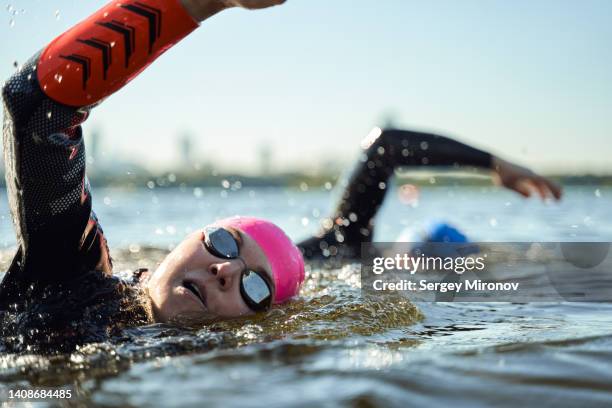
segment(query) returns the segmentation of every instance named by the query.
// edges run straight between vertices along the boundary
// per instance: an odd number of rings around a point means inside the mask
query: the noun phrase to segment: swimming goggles
[[[272,291],[267,279],[264,278],[261,273],[248,269],[245,262],[245,268],[242,273],[240,279],[240,292],[243,299],[249,308],[255,311],[261,311],[266,310],[270,307],[272,300]],[[227,229],[220,227],[209,227],[204,230],[205,237],[204,242],[205,248],[214,256],[224,259],[235,259],[239,258],[240,251],[239,244],[236,238]]]

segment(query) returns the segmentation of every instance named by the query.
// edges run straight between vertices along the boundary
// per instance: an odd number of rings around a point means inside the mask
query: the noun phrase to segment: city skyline
[[[606,39],[612,38],[612,3],[603,1],[481,2],[440,1],[424,4],[410,1],[390,0],[375,3],[338,0],[330,4],[321,0],[290,0],[281,7],[255,12],[232,10],[203,23],[201,29],[165,55],[128,86],[96,108],[84,126],[87,141],[92,132],[104,133],[104,140],[97,148],[103,156],[135,162],[153,171],[181,167],[180,138],[189,133],[195,140],[190,149],[195,160],[211,161],[221,169],[259,172],[262,146],[271,146],[269,153],[274,159],[268,172],[307,169],[314,163],[337,163],[341,168],[357,157],[359,142],[372,128],[391,117],[399,126],[441,132],[547,172],[612,173],[608,142],[612,129],[608,116],[612,109],[612,59]],[[13,62],[22,63],[53,38],[103,5],[104,1],[79,2],[74,0],[17,2],[4,0],[0,30],[5,45],[0,48],[0,77],[4,80],[14,71]]]

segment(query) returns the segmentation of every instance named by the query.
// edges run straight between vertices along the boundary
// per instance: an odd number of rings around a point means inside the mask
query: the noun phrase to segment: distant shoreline
[[[230,189],[239,189],[245,187],[292,187],[304,189],[315,188],[333,188],[342,176],[338,174],[321,174],[287,173],[264,176],[251,176],[230,173],[226,174],[175,173],[169,172],[158,174],[143,172],[128,172],[124,175],[92,173],[89,177],[90,182],[93,187],[160,188],[185,187],[222,187]],[[435,173],[418,171],[407,174],[402,174],[395,178],[395,185],[409,184],[432,187],[492,186],[491,178],[482,173]],[[559,184],[566,186],[612,186],[612,175],[559,175],[547,175]],[[0,180],[0,187],[5,187],[5,180],[3,176]]]

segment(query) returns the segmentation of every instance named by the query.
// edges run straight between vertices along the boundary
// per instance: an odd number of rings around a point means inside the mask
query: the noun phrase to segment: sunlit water
[[[28,355],[3,355],[0,359],[0,379],[3,389],[71,384],[82,403],[105,405],[193,406],[277,406],[282,405],[319,406],[490,406],[612,406],[612,304],[594,303],[412,303],[399,296],[365,300],[361,295],[358,263],[331,270],[309,266],[307,281],[298,300],[261,316],[194,329],[182,329],[158,325],[130,329],[118,343],[88,345],[71,354],[51,358]],[[316,230],[319,220],[329,212],[333,193],[322,191],[248,190],[96,190],[94,204],[112,248],[118,272],[144,266],[153,267],[184,234],[219,217],[250,213],[277,221],[294,239],[304,238]],[[417,229],[433,219],[449,220],[477,241],[610,241],[612,237],[612,188],[569,188],[561,205],[521,200],[514,195],[491,188],[424,188],[417,206],[402,205],[392,190],[378,220],[377,241],[391,241],[407,227]],[[0,262],[4,269],[14,250],[14,238],[6,207],[6,197],[0,197]]]

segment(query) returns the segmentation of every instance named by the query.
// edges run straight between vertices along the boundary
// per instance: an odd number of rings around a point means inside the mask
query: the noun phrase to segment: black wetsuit
[[[81,124],[88,117],[89,109],[69,107],[53,101],[42,91],[35,74],[36,62],[40,56],[36,55],[3,86],[4,118],[3,132],[7,190],[17,237],[18,250],[0,286],[0,314],[13,316],[3,322],[2,337],[17,333],[30,333],[14,339],[9,348],[15,350],[29,343],[58,344],[45,328],[63,333],[61,349],[70,349],[76,344],[91,341],[99,341],[109,334],[108,327],[112,321],[130,320],[137,323],[146,321],[142,310],[129,307],[133,294],[126,283],[112,276],[112,263],[100,223],[92,210],[92,200],[85,172],[85,153]],[[452,166],[463,165],[489,168],[492,162],[489,154],[442,136],[401,130],[386,130],[365,150],[350,179],[335,211],[330,218],[332,227],[299,244],[307,259],[335,256],[350,257],[358,256],[360,243],[372,239],[374,217],[383,201],[386,190],[380,183],[387,183],[397,166]]]
[[[0,333],[3,340],[0,347],[13,351],[27,351],[71,350],[78,344],[106,339],[112,333],[115,322],[145,323],[146,315],[129,284],[112,276],[112,264],[105,237],[92,208],[92,201],[85,172],[85,148],[83,142],[81,123],[87,118],[89,110],[64,106],[47,97],[41,90],[35,73],[37,54],[4,84],[2,91],[4,107],[3,139],[7,189],[11,213],[15,226],[18,249],[0,285]]]
[[[452,167],[467,166],[491,169],[492,155],[446,137],[433,134],[404,130],[388,129],[381,132],[380,136],[374,140],[370,146],[365,148],[347,183],[337,206],[327,223],[332,226],[324,229],[317,235],[298,244],[307,259],[321,259],[356,258],[360,256],[361,242],[371,242],[373,236],[374,219],[385,197],[389,179],[398,167],[409,166],[441,166]]]

